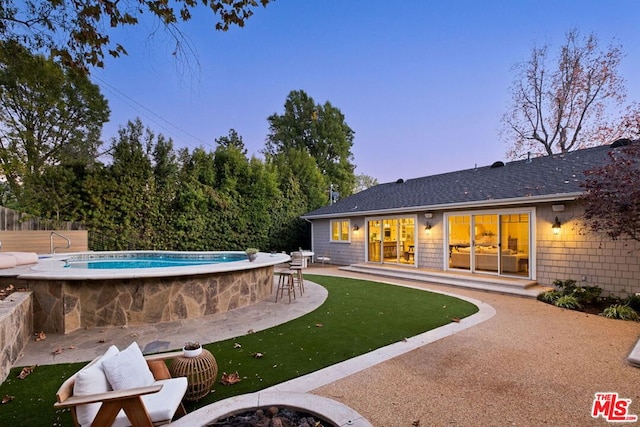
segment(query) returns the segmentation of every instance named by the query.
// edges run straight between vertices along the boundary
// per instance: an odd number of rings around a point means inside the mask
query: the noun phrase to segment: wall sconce
[[[430,223],[431,222],[427,222],[426,221],[425,230],[428,235],[431,234],[431,230],[432,226]]]
[[[557,216],[555,217],[555,221],[552,226],[552,230],[554,235],[558,235],[560,234],[561,224]]]
[[[354,225],[353,230],[353,231],[357,231],[359,230],[359,226],[358,225]]]

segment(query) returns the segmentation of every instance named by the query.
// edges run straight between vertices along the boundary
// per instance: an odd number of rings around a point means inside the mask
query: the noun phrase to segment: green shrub
[[[558,279],[554,280],[553,285],[558,288],[566,295],[572,293],[575,288],[576,281],[571,279],[567,280],[561,280]]]
[[[547,291],[542,293],[537,296],[537,299],[543,302],[550,304],[555,304],[556,300],[563,294],[559,291],[553,290],[551,291]]]
[[[602,291],[601,287],[595,286],[586,286],[584,287],[579,287],[574,290],[574,294],[579,300],[583,304],[589,304],[596,303]]]
[[[631,295],[626,299],[625,304],[632,308],[637,312],[640,312],[640,295]]]
[[[582,307],[578,300],[575,296],[571,295],[563,295],[555,300],[555,305],[562,308],[570,309],[574,310],[581,309]]]
[[[614,319],[631,320],[636,321],[640,319],[637,312],[629,306],[625,304],[614,304],[604,309],[605,310],[600,314],[605,317]]]

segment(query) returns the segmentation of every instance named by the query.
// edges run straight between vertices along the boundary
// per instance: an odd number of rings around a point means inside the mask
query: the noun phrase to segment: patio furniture
[[[75,426],[119,426],[150,427],[154,425],[169,423],[176,414],[181,415],[187,414],[181,402],[188,385],[186,377],[172,378],[164,361],[179,356],[181,352],[168,353],[148,356],[143,356],[136,342],[120,352],[116,346],[111,346],[105,354],[95,359],[63,383],[56,394],[57,401],[53,406],[58,409],[70,408]]]
[[[330,253],[329,251],[325,251],[322,256],[320,256],[316,257],[316,262],[321,262],[324,266],[325,262],[331,265],[331,258]]]
[[[276,290],[276,303],[278,300],[278,294],[282,298],[285,290],[287,291],[289,299],[289,304],[291,301],[291,294],[293,293],[294,300],[296,298],[295,291],[294,277],[297,273],[292,270],[282,270],[278,272],[279,276],[278,284]]]
[[[306,268],[308,267],[308,263],[313,261],[313,256],[316,254],[312,251],[308,250],[301,250],[300,252],[302,253],[303,259],[303,267]]]
[[[184,399],[190,401],[196,401],[204,397],[209,393],[217,378],[218,368],[216,360],[212,354],[207,349],[202,349],[201,353],[194,357],[188,357],[181,355],[174,358],[171,363],[169,369],[172,377],[186,377],[188,382],[188,387]]]
[[[289,269],[295,273],[293,278],[294,282],[294,287],[296,283],[297,283],[301,296],[304,292],[304,284],[303,269],[306,268],[306,262],[302,252],[291,252],[291,261],[289,264]]]

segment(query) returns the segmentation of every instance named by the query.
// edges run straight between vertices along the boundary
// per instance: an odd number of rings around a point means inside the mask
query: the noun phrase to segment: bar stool
[[[290,270],[294,273],[293,276],[294,287],[296,283],[297,283],[300,294],[301,296],[304,292],[304,285],[303,270],[302,272],[303,267],[301,266],[296,266],[292,265],[291,267],[290,265]]]
[[[297,274],[291,270],[283,270],[278,272],[279,276],[278,284],[276,290],[276,303],[278,300],[278,294],[280,294],[280,298],[282,298],[285,290],[287,290],[290,304],[291,300],[291,294],[293,293],[294,300],[296,297],[295,293],[294,276]]]
[[[297,283],[301,296],[304,292],[304,280],[303,276],[304,260],[301,252],[292,252],[291,256],[292,258],[289,267],[289,269],[295,272],[294,279],[294,285],[297,281]]]

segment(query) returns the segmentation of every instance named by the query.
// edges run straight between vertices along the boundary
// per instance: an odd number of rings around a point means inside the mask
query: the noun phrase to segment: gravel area
[[[595,392],[617,392],[621,398],[632,399],[628,413],[640,415],[640,369],[631,366],[625,360],[640,337],[640,323],[608,319],[595,315],[561,309],[530,299],[409,282],[414,286],[466,295],[492,305],[498,311],[494,317],[478,325],[315,390],[313,393],[337,400],[359,412],[375,426],[388,427],[463,426],[584,426],[611,425],[601,417],[596,420],[590,416]]]

